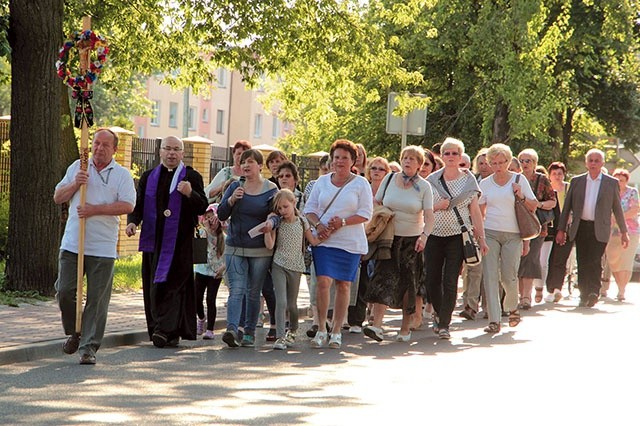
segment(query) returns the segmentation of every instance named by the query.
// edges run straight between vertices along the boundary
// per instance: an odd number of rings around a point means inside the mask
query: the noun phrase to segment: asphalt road
[[[457,424],[638,425],[637,386],[640,381],[638,346],[640,314],[635,303],[640,301],[640,288],[634,282],[627,291],[629,301],[622,304],[608,299],[594,309],[576,308],[577,300],[567,298],[558,305],[539,305],[527,313],[518,328],[504,327],[501,333],[492,337],[481,331],[487,321],[463,322],[456,317],[451,341],[438,340],[428,327],[414,333],[411,343],[396,343],[392,338],[400,323],[398,315],[388,316],[386,340],[380,345],[360,335],[345,335],[342,350],[310,349],[307,338],[301,338],[296,348],[285,352],[271,350],[269,346],[229,349],[217,338],[212,342],[187,342],[174,349],[156,349],[148,343],[101,350],[96,367],[77,365],[77,356],[66,356],[0,367],[0,417],[2,424],[82,424],[252,424],[373,425],[392,424]]]

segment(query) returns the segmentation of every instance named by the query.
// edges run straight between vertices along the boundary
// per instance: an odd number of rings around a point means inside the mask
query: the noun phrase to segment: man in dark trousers
[[[576,176],[571,181],[557,228],[556,242],[562,246],[566,243],[568,231],[569,240],[575,243],[576,248],[578,271],[578,285],[580,292],[580,306],[593,307],[597,302],[601,284],[600,280],[602,272],[601,260],[611,233],[611,219],[612,211],[620,231],[620,236],[623,248],[628,247],[629,239],[621,203],[617,179],[602,173],[605,157],[603,151],[596,149],[592,149],[587,152],[585,159],[587,173]],[[569,219],[572,214],[572,221],[569,225]]]
[[[137,226],[142,222],[139,250],[143,252],[142,271],[144,305],[149,336],[155,347],[176,346],[181,338],[189,340],[196,340],[196,309],[194,285],[192,242],[198,215],[204,214],[208,204],[203,188],[203,179],[199,173],[183,163],[184,147],[182,140],[172,135],[162,140],[160,150],[161,164],[143,174],[139,182],[136,205],[133,212],[128,216],[127,235],[132,237],[136,232]]]

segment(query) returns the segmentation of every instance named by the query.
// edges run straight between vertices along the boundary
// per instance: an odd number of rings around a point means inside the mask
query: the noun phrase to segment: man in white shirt
[[[597,302],[601,284],[600,279],[602,272],[601,259],[610,236],[611,230],[611,215],[613,214],[621,232],[620,237],[624,248],[628,246],[629,239],[622,209],[617,179],[602,173],[602,168],[604,164],[604,152],[597,149],[590,149],[585,156],[585,162],[588,172],[574,177],[571,181],[557,228],[556,240],[557,244],[564,245],[567,239],[567,232],[570,241],[575,241],[578,267],[578,284],[581,295],[580,306],[593,307]],[[568,221],[572,212],[573,218],[570,225]]]
[[[96,364],[95,354],[100,346],[104,333],[111,293],[119,225],[119,216],[133,211],[136,198],[134,183],[129,171],[118,164],[113,158],[117,149],[118,139],[116,134],[107,129],[100,129],[95,133],[92,145],[92,155],[86,171],[80,169],[80,159],[70,165],[64,177],[56,186],[54,194],[54,202],[58,204],[69,202],[69,214],[60,248],[58,277],[55,286],[65,334],[69,336],[63,345],[64,352],[68,354],[75,353],[80,348],[81,355],[80,364]],[[82,326],[80,336],[75,332],[77,271],[79,232],[79,218],[84,218],[86,222],[85,233],[84,268],[87,278],[87,289],[86,302],[82,317]],[[80,207],[80,186],[87,184],[86,193],[86,203]]]

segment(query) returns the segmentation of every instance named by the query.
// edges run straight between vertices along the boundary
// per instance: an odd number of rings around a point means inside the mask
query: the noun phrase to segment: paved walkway
[[[27,361],[49,357],[57,352],[62,353],[61,346],[65,339],[61,323],[59,308],[54,300],[32,304],[23,304],[18,307],[0,306],[0,365]],[[147,339],[142,292],[114,293],[111,300],[103,347],[109,347],[135,343]],[[216,329],[225,327],[226,311],[226,303],[228,295],[227,287],[222,285],[218,293]],[[309,305],[309,296],[307,284],[303,277],[298,300],[299,309],[305,314]]]

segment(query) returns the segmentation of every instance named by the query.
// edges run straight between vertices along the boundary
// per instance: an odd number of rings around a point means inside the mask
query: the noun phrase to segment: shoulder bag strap
[[[453,210],[456,215],[458,222],[460,225],[463,232],[467,232],[467,229],[461,216],[457,208],[454,205]],[[443,187],[448,194],[453,198],[453,197],[447,186],[444,178],[444,174],[442,174],[439,179]]]
[[[388,178],[384,187],[383,192],[381,199],[381,204],[384,204],[384,198],[386,194],[387,189],[396,172],[391,172]]]
[[[318,218],[319,221],[325,214],[333,203],[344,187],[345,187],[354,179],[355,175],[351,174],[349,178],[339,189],[333,197],[327,206],[324,211]]]

